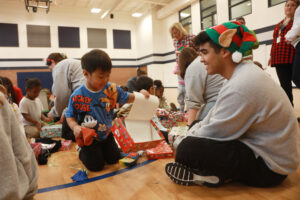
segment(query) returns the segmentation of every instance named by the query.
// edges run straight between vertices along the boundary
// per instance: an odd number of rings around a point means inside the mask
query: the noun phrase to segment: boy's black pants
[[[107,164],[113,164],[118,162],[118,161],[121,157],[120,152],[117,145],[115,141],[112,133],[110,133],[107,138],[107,139],[100,141],[94,139],[93,143],[89,146],[83,146],[80,151],[79,154],[79,158],[88,170],[95,171],[99,171],[103,169],[106,161]]]
[[[218,141],[202,138],[189,136],[182,140],[177,149],[175,161],[195,169],[199,170],[200,173],[218,176],[222,180],[231,180],[240,182],[251,186],[260,187],[271,187],[279,184],[288,176],[277,174],[269,169],[261,157],[256,158],[252,150],[246,145],[238,140],[230,141]]]

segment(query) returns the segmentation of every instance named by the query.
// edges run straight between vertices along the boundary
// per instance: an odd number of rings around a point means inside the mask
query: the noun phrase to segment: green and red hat
[[[242,57],[247,50],[251,49],[253,45],[256,41],[256,38],[246,26],[242,25],[238,22],[234,21],[230,22],[227,22],[210,28],[206,29],[206,33],[207,33],[211,40],[220,46],[225,48],[231,52],[232,54],[232,58],[235,63],[239,63],[242,59]]]

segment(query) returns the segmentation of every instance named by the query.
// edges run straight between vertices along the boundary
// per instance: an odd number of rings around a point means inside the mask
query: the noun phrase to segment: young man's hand
[[[145,97],[147,100],[150,96],[150,94],[147,90],[143,89],[139,91],[141,92],[139,93],[142,93]]]

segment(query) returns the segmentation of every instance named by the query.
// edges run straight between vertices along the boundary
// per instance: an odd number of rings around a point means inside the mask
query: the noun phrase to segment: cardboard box
[[[149,149],[146,150],[146,155],[149,160],[165,158],[169,158],[173,157],[173,151],[171,147],[165,142],[167,141],[161,141],[156,147]]]
[[[62,136],[62,124],[58,124],[54,125],[49,125],[42,127],[42,129],[40,133],[40,137],[42,138],[47,137],[47,138],[60,137]]]
[[[151,94],[149,99],[145,99],[144,95],[135,92],[135,100],[131,109],[128,115],[124,120],[123,123],[121,119],[117,118],[114,122],[112,129],[114,136],[122,150],[126,153],[131,151],[135,151],[144,150],[157,146],[164,138],[162,134],[159,130],[155,124],[151,119],[155,113],[158,106],[158,98],[152,95]]]

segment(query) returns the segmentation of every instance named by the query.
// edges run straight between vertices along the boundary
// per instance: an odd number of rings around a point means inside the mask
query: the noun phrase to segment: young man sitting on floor
[[[201,122],[195,124],[188,132],[186,137],[178,137],[174,144],[177,151],[174,163],[168,163],[165,169],[167,174],[174,182],[184,185],[202,184],[208,186],[218,186],[230,180],[240,182],[247,185],[259,187],[271,187],[279,184],[291,173],[296,171],[300,160],[299,128],[293,109],[288,98],[280,86],[275,83],[267,74],[250,61],[241,62],[242,55],[246,50],[250,49],[255,41],[255,37],[245,26],[235,22],[227,22],[201,32],[195,39],[195,45],[200,47],[201,60],[207,67],[208,74],[219,74],[228,80],[220,91],[215,105]]]

